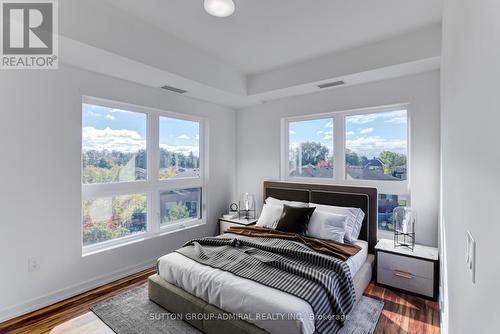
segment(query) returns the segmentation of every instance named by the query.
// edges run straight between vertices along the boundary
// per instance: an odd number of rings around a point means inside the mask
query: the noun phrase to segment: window
[[[104,197],[86,200],[83,203],[83,245],[86,246],[138,233],[146,232],[147,223],[146,200],[146,194],[135,194],[131,195],[127,195]]]
[[[121,110],[83,103],[83,109],[82,150],[83,154],[82,161],[83,170],[82,181],[85,184],[138,181],[146,179],[147,162],[146,157],[146,114]]]
[[[399,205],[409,205],[410,197],[408,178],[409,165],[408,152],[408,105],[398,105],[397,106],[383,107],[329,113],[315,116],[297,117],[283,119],[282,175],[284,179],[300,181],[317,180],[321,182],[330,182],[338,184],[368,186],[377,187],[379,194],[378,216],[379,230],[393,231],[392,210]]]
[[[160,193],[161,211],[161,224],[172,224],[172,223],[188,221],[201,218],[201,188],[192,188],[194,189],[171,190]]]
[[[324,178],[332,178],[334,173],[333,164],[333,118],[318,119],[299,121],[289,123],[288,140],[289,152],[288,175],[291,177]]]
[[[397,110],[395,111],[353,115],[346,117],[346,134],[345,143],[346,177],[348,180],[357,179],[387,181],[403,181],[407,179],[407,114],[406,110]]]
[[[204,223],[202,196],[204,191],[203,166],[203,137],[204,129],[202,120],[162,111],[98,99],[84,97],[82,105],[82,242],[84,254],[145,238],[188,226]]]
[[[384,194],[378,194],[378,220],[379,230],[388,231],[393,231],[394,226],[393,221],[393,211],[395,207],[402,206],[407,206],[408,202],[407,197],[402,195]]]
[[[200,177],[199,164],[199,123],[191,121],[182,120],[168,117],[160,117],[160,179],[165,180],[171,178]]]

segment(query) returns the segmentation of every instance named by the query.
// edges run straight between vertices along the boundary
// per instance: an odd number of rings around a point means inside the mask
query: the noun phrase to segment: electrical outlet
[[[467,231],[466,236],[466,259],[467,271],[468,271],[470,276],[471,276],[472,283],[475,283],[476,255],[475,257],[476,247],[476,243],[470,231]]]
[[[40,270],[40,257],[32,257],[28,258],[28,272],[35,272]]]

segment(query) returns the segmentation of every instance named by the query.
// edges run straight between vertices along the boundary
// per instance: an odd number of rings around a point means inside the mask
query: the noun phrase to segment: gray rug
[[[173,314],[166,312],[163,308],[149,300],[148,295],[147,285],[145,284],[92,306],[90,309],[117,334],[134,334],[138,333],[151,334],[197,334],[201,332],[187,323],[177,318]],[[341,332],[343,334],[372,334],[374,331],[383,308],[384,302],[368,297],[363,296],[350,316]]]

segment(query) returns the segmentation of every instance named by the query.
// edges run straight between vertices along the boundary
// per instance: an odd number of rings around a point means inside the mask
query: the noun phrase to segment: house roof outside
[[[371,167],[378,167],[383,168],[384,166],[384,165],[380,159],[374,158],[372,159],[367,161],[366,166],[365,164],[364,168]]]
[[[382,170],[378,169],[379,170],[373,170],[371,169],[352,166],[348,166],[346,169],[347,180],[352,180],[358,179],[365,180],[378,180],[397,181],[401,181],[401,179],[390,175],[384,174]]]
[[[303,166],[301,171],[300,173],[298,169],[295,170],[290,172],[290,176],[295,177],[303,177],[324,178],[332,178],[333,176],[333,168],[329,167],[321,167],[319,168],[315,166],[311,165],[306,165],[308,166]]]

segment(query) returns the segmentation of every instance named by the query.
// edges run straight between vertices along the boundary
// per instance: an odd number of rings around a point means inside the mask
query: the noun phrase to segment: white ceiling
[[[297,63],[330,53],[344,50],[370,43],[380,41],[440,21],[442,10],[442,0],[252,0],[234,0],[236,4],[236,13],[228,18],[216,18],[204,13],[202,0],[105,0],[110,3],[178,38],[192,44],[237,67],[246,74],[262,73],[273,69]]]

